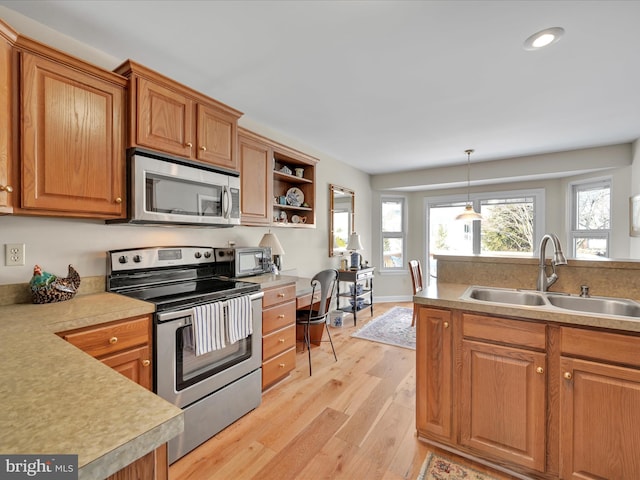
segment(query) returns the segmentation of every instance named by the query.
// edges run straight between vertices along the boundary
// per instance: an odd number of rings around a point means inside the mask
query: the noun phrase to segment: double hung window
[[[391,271],[405,269],[407,261],[405,257],[406,245],[406,222],[405,199],[404,197],[383,196],[381,200],[382,254],[382,270]]]
[[[611,226],[611,178],[584,183],[576,183],[571,185],[571,225],[570,236],[572,256],[576,258],[609,257]]]

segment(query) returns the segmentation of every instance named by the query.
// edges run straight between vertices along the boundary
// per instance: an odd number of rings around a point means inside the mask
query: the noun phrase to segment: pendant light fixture
[[[474,211],[473,207],[470,201],[470,155],[475,151],[472,149],[468,149],[464,151],[467,155],[467,202],[463,212],[456,216],[456,220],[470,221],[477,220],[482,220],[482,215]]]

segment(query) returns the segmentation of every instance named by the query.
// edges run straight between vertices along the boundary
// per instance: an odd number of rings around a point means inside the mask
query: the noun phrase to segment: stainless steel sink
[[[640,318],[640,303],[627,299],[608,297],[585,297],[553,292],[546,292],[479,286],[470,286],[464,293],[461,298],[465,300],[469,300],[510,305],[539,307],[548,310],[558,309],[589,314],[612,315],[636,318]]]
[[[588,313],[593,313],[611,315],[619,315],[631,317],[640,317],[640,305],[634,301],[625,299],[598,297],[585,297],[557,295],[547,294],[547,299],[551,305],[568,310],[578,311]]]
[[[532,292],[508,289],[504,289],[485,287],[472,287],[468,293],[469,297],[476,300],[516,305],[521,305],[540,306],[546,304],[542,295]]]

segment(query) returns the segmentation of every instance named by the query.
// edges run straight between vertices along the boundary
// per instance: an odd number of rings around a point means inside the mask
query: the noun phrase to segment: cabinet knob
[[[538,367],[537,366],[536,371],[539,374],[543,374],[544,372],[544,368],[542,367]]]
[[[280,363],[279,366],[279,368],[283,368],[287,365],[284,363]]]
[[[285,293],[278,293],[277,296],[281,298],[284,298],[285,297]]]
[[[285,315],[284,314],[280,314],[279,313],[278,318],[281,319],[285,318]]]
[[[189,148],[192,148],[193,146],[194,145],[190,142],[187,142],[185,146]]]
[[[571,380],[572,378],[572,373],[570,372],[565,372],[563,375],[563,377],[567,380]]]
[[[5,191],[8,193],[12,193],[14,188],[9,185],[0,185],[0,191]]]
[[[445,321],[443,325],[445,327],[443,328],[448,328],[449,326],[449,322],[447,321]]]
[[[150,364],[151,363],[149,359],[146,359],[142,361],[142,365],[145,367],[148,367]]]
[[[115,200],[116,205],[117,204],[121,204],[122,203],[122,199],[121,197],[117,197]]]
[[[117,343],[118,342],[118,338],[114,336],[109,339],[109,343],[112,344],[112,345]]]
[[[279,343],[285,343],[285,339],[284,338],[280,338],[279,341]]]
[[[202,146],[201,145],[200,150],[205,151],[207,150],[206,146]]]

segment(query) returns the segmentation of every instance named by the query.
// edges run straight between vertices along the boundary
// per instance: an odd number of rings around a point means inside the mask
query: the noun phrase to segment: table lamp
[[[360,250],[364,250],[360,240],[360,236],[355,232],[350,235],[346,249],[352,251],[351,256],[351,261],[350,270],[358,270],[360,267],[361,259],[361,255],[356,251]]]
[[[284,250],[277,237],[277,236],[269,231],[268,233],[264,234],[259,244],[260,247],[270,247],[272,255],[273,263],[276,268],[276,274],[278,274],[281,268],[281,255],[285,254]]]

